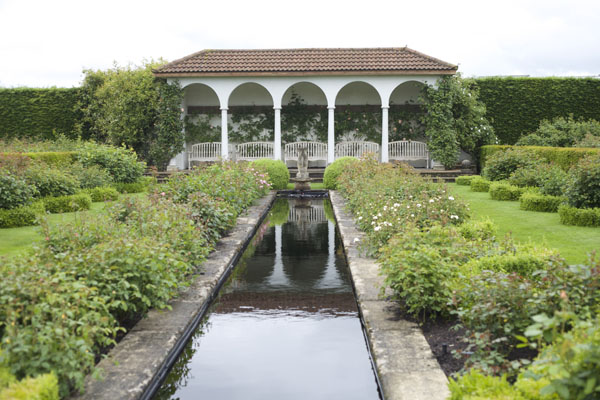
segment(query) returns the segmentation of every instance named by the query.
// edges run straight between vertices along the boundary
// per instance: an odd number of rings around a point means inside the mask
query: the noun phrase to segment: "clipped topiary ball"
[[[337,180],[339,176],[343,171],[347,167],[358,160],[354,157],[341,157],[328,166],[325,170],[323,180],[324,187],[327,189],[336,190],[337,188]]]
[[[273,189],[279,190],[280,189],[286,189],[288,184],[290,180],[290,176],[289,171],[287,167],[283,161],[270,159],[260,159],[252,162],[251,164],[254,168],[259,169],[265,171],[268,175],[268,182],[271,183]]]

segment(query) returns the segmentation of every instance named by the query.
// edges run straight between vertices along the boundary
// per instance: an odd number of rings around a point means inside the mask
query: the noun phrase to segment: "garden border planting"
[[[123,339],[98,365],[102,372],[103,380],[98,380],[89,375],[86,379],[84,394],[74,397],[78,399],[127,399],[150,398],[166,375],[171,362],[175,360],[200,321],[217,292],[226,279],[246,245],[260,225],[275,198],[275,192],[271,192],[256,203],[237,219],[237,223],[228,236],[224,237],[217,243],[215,251],[210,254],[202,265],[202,272],[194,277],[194,283],[176,299],[169,303],[172,308],[170,311],[151,310]]]
[[[359,253],[358,245],[366,235],[356,227],[351,214],[345,209],[346,201],[341,194],[335,191],[330,191],[330,198],[342,240],[345,254],[351,273],[357,301],[382,390],[384,399],[389,400],[403,399],[422,400],[446,399],[449,395],[447,378],[440,367],[417,323],[402,320],[397,317],[398,305],[379,296],[379,291],[384,279],[379,273],[379,267],[375,259],[362,257]]]

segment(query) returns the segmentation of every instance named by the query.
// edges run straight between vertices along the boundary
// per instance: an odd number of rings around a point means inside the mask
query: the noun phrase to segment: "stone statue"
[[[296,179],[308,179],[309,175],[308,174],[308,151],[305,145],[299,148],[298,158],[297,165],[298,171],[296,175]]]

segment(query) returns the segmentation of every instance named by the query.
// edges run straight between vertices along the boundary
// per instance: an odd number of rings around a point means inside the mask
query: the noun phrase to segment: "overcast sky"
[[[203,49],[226,49],[325,47],[408,47],[458,65],[464,76],[500,75],[563,76],[587,76],[600,74],[600,0],[543,1],[523,0],[517,1],[405,0],[381,1],[277,0],[273,1],[253,0],[138,1],[38,0],[0,0],[0,86],[61,87],[77,86],[81,82],[83,69],[107,69],[115,62],[139,64],[145,59],[163,58],[170,61]]]

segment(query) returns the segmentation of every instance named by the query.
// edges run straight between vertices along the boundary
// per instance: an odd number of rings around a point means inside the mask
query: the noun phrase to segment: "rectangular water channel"
[[[363,333],[350,278],[333,217],[329,200],[277,199],[267,218],[247,248],[205,319],[181,354],[154,399],[219,399],[223,400],[282,399],[346,399],[380,399],[378,387]]]

